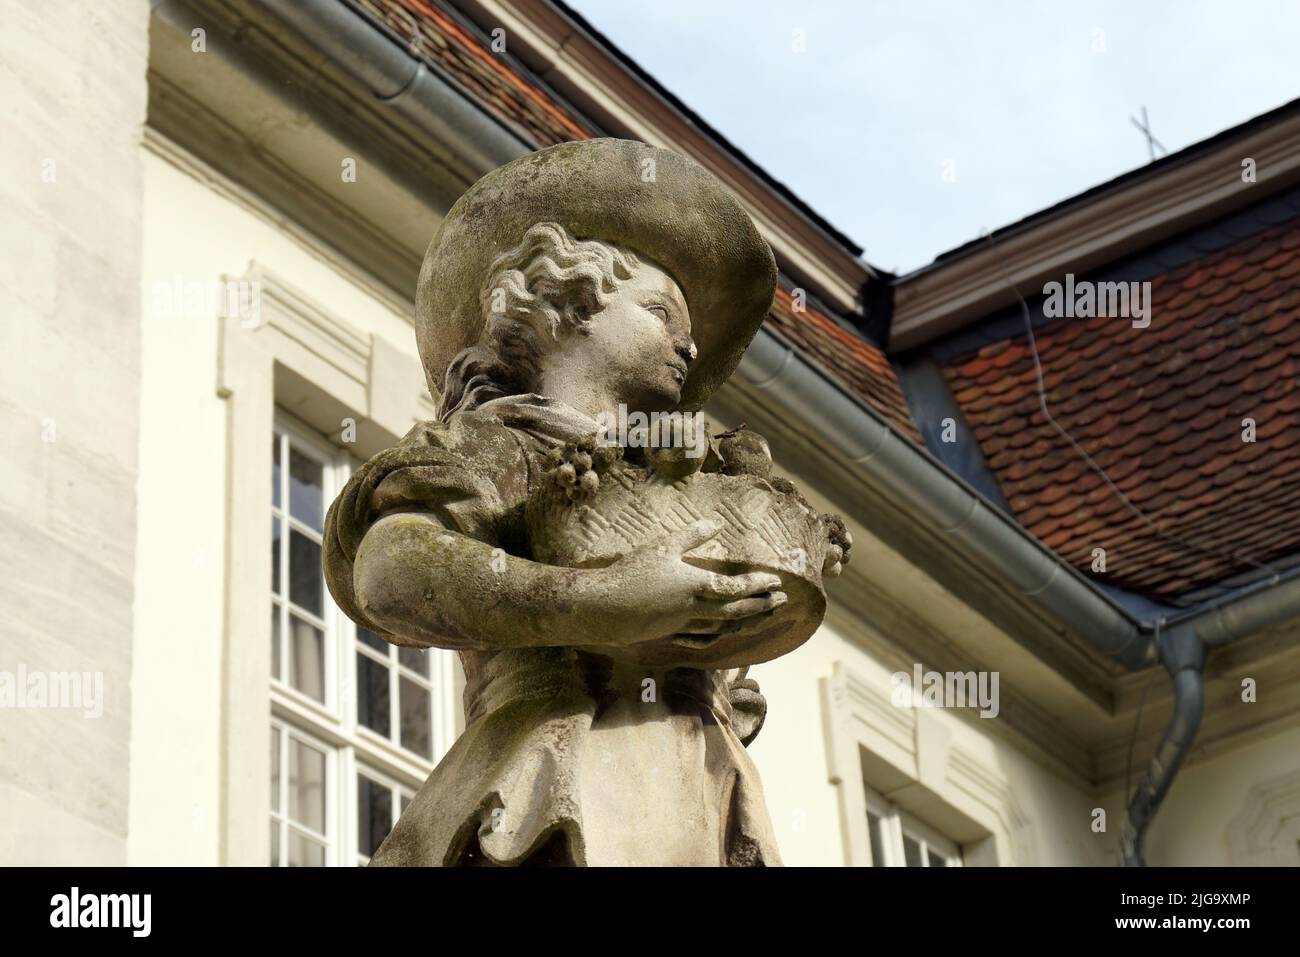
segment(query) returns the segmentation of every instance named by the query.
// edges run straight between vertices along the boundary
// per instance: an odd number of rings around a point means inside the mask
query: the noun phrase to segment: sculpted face
[[[666,411],[676,406],[690,365],[697,353],[690,335],[690,316],[680,287],[663,269],[643,259],[630,279],[621,280],[604,308],[592,316],[582,333],[573,333],[562,349],[564,363],[581,374],[591,395],[625,403],[630,411]]]

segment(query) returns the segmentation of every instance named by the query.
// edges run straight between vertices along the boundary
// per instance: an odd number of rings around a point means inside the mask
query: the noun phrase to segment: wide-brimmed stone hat
[[[697,410],[733,371],[771,306],[777,273],[772,253],[746,212],[717,178],[691,159],[640,142],[606,138],[561,144],[523,156],[483,176],[454,204],[432,240],[424,260],[417,289],[415,322],[419,350],[432,393],[439,396],[447,367],[462,350],[478,341],[485,323],[479,298],[494,259],[520,242],[528,229],[539,222],[556,222],[576,238],[612,241],[656,262],[671,274],[685,294],[698,353],[684,384],[679,408]]]

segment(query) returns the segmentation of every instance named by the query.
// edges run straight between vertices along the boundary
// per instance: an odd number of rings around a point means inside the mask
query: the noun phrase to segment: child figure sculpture
[[[417,298],[417,338],[440,414],[359,469],[329,510],[325,535],[326,578],[337,603],[354,620],[397,645],[456,649],[464,666],[466,730],[417,794],[372,860],[373,865],[779,865],[757,772],[744,749],[762,724],[766,704],[744,668],[787,652],[812,634],[825,611],[821,575],[837,573],[850,545],[842,522],[813,512],[788,482],[770,476],[766,443],[749,431],[715,437],[687,461],[672,448],[619,448],[601,442],[597,422],[623,413],[694,413],[731,372],[771,306],[775,279],[773,256],[744,211],[711,175],[686,158],[636,142],[604,139],[561,145],[523,157],[485,176],[452,208],[425,256]]]

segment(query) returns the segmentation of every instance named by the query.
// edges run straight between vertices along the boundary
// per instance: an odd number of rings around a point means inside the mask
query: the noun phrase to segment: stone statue
[[[786,480],[772,476],[767,443],[748,430],[708,435],[698,409],[732,371],[770,308],[776,279],[773,255],[742,208],[707,170],[676,154],[631,141],[600,139],[551,147],[502,166],[476,183],[449,212],[424,259],[417,295],[417,344],[440,413],[359,469],[329,510],[326,531],[326,577],[337,603],[353,620],[399,645],[456,649],[464,666],[466,730],[420,790],[374,857],[374,865],[779,865],[758,775],[744,748],[761,728],[767,705],[746,668],[792,650],[812,635],[825,611],[822,574],[837,574],[851,543],[840,520],[817,514]]]

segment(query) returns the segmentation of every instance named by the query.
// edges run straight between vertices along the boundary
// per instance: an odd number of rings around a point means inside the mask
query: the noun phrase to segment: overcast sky
[[[1146,105],[1155,137],[1172,152],[1300,96],[1300,0],[1127,0],[1014,0],[833,2],[829,0],[567,0],[591,23],[741,150],[861,246],[873,266],[905,272],[970,239],[1148,162],[1147,141],[1129,120]],[[802,31],[805,49],[796,53],[796,31]]]

